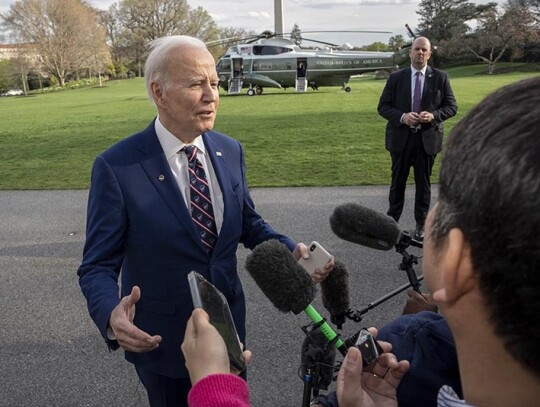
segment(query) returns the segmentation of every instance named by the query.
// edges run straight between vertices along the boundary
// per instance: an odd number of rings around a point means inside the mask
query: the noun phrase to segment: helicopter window
[[[293,50],[292,49],[285,47],[275,46],[259,45],[253,47],[253,54],[256,55],[276,55],[284,53],[290,52]]]
[[[231,69],[231,64],[230,59],[221,59],[218,63],[216,69],[217,67],[217,71],[230,71]]]

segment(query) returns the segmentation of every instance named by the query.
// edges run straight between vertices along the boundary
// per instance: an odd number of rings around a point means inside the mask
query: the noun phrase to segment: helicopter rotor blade
[[[339,47],[339,45],[323,41],[310,39],[308,38],[302,37],[302,41],[304,41],[318,43],[326,45],[333,47]]]
[[[308,33],[308,34],[317,33],[379,33],[384,34],[388,33],[390,34],[393,32],[389,31],[385,31],[369,30],[318,30],[316,31],[301,31],[300,35],[301,34]]]

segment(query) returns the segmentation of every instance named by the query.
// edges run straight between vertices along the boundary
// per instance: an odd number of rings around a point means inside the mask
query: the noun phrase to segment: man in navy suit
[[[159,115],[145,130],[119,142],[97,157],[93,166],[88,203],[86,240],[82,263],[78,269],[79,283],[87,300],[89,312],[110,349],[124,348],[126,360],[134,364],[139,377],[146,388],[151,406],[187,406],[186,397],[191,385],[180,348],[187,322],[193,309],[187,277],[191,270],[199,272],[226,296],[241,340],[245,344],[245,298],[237,270],[236,252],[239,243],[250,249],[269,239],[276,239],[287,245],[296,258],[310,256],[307,247],[273,230],[256,211],[247,187],[243,149],[239,142],[225,135],[212,131],[219,101],[219,80],[215,67],[215,61],[202,42],[192,37],[172,36],[154,40],[145,67],[145,79],[149,98],[156,106]],[[188,168],[195,157],[201,172],[196,174],[209,190],[210,209],[208,230],[215,238],[211,246],[200,237],[207,233],[199,230],[192,219],[194,189],[192,177],[188,178]],[[323,269],[319,269],[311,276],[316,283],[322,281],[333,267],[333,258]],[[185,147],[193,152],[189,160]],[[117,282],[121,271],[121,291]]]
[[[388,215],[399,221],[403,209],[406,185],[411,166],[413,167],[416,190],[415,197],[414,212],[416,227],[413,238],[422,242],[424,234],[424,224],[430,206],[431,196],[430,178],[436,155],[442,150],[443,136],[443,122],[457,114],[457,104],[447,74],[427,65],[432,53],[430,41],[424,37],[419,37],[414,40],[409,52],[411,66],[391,74],[383,91],[378,106],[378,113],[387,120],[385,147],[391,153],[392,167],[392,175],[389,199]]]

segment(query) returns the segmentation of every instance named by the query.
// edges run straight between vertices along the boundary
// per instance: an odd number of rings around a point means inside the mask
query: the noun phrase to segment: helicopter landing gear
[[[342,89],[347,93],[351,92],[352,89],[348,86],[343,86]]]
[[[263,87],[259,85],[256,85],[254,89],[252,85],[251,84],[248,90],[247,89],[247,94],[248,96],[252,96],[256,94],[259,95],[263,93]]]

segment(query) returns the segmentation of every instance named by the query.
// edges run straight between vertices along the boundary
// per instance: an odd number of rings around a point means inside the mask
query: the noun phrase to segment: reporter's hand
[[[376,407],[397,406],[397,388],[402,378],[409,368],[409,361],[398,361],[390,351],[392,346],[387,342],[378,341],[384,352],[379,356],[374,363],[364,369],[360,350],[354,347],[349,348],[337,378],[337,399],[340,407]],[[370,328],[371,333],[376,337],[376,329]]]
[[[408,290],[407,292],[408,298],[402,313],[403,315],[408,314],[412,314],[424,311],[438,312],[438,306],[433,300],[430,294],[421,294],[413,290]]]
[[[208,375],[222,373],[233,373],[237,374],[239,372],[231,372],[229,359],[225,342],[215,327],[210,324],[208,315],[203,309],[194,309],[192,315],[188,321],[184,339],[181,348],[184,355],[186,366],[189,372],[191,381],[193,385]],[[244,358],[248,364],[252,356],[250,351],[244,351]]]
[[[311,276],[312,280],[315,284],[320,283],[326,279],[334,267],[335,259],[333,255],[332,255],[330,260],[325,264],[324,268],[319,268],[315,269]],[[309,250],[307,246],[303,243],[298,243],[293,252],[294,259],[298,261],[301,257],[305,259],[309,258]]]
[[[109,326],[120,346],[125,350],[139,353],[146,352],[156,349],[159,345],[162,339],[159,335],[152,336],[138,328],[132,323],[135,316],[135,304],[141,299],[141,292],[139,286],[134,286],[131,291],[130,295],[123,297],[120,302],[113,310],[109,318]]]

